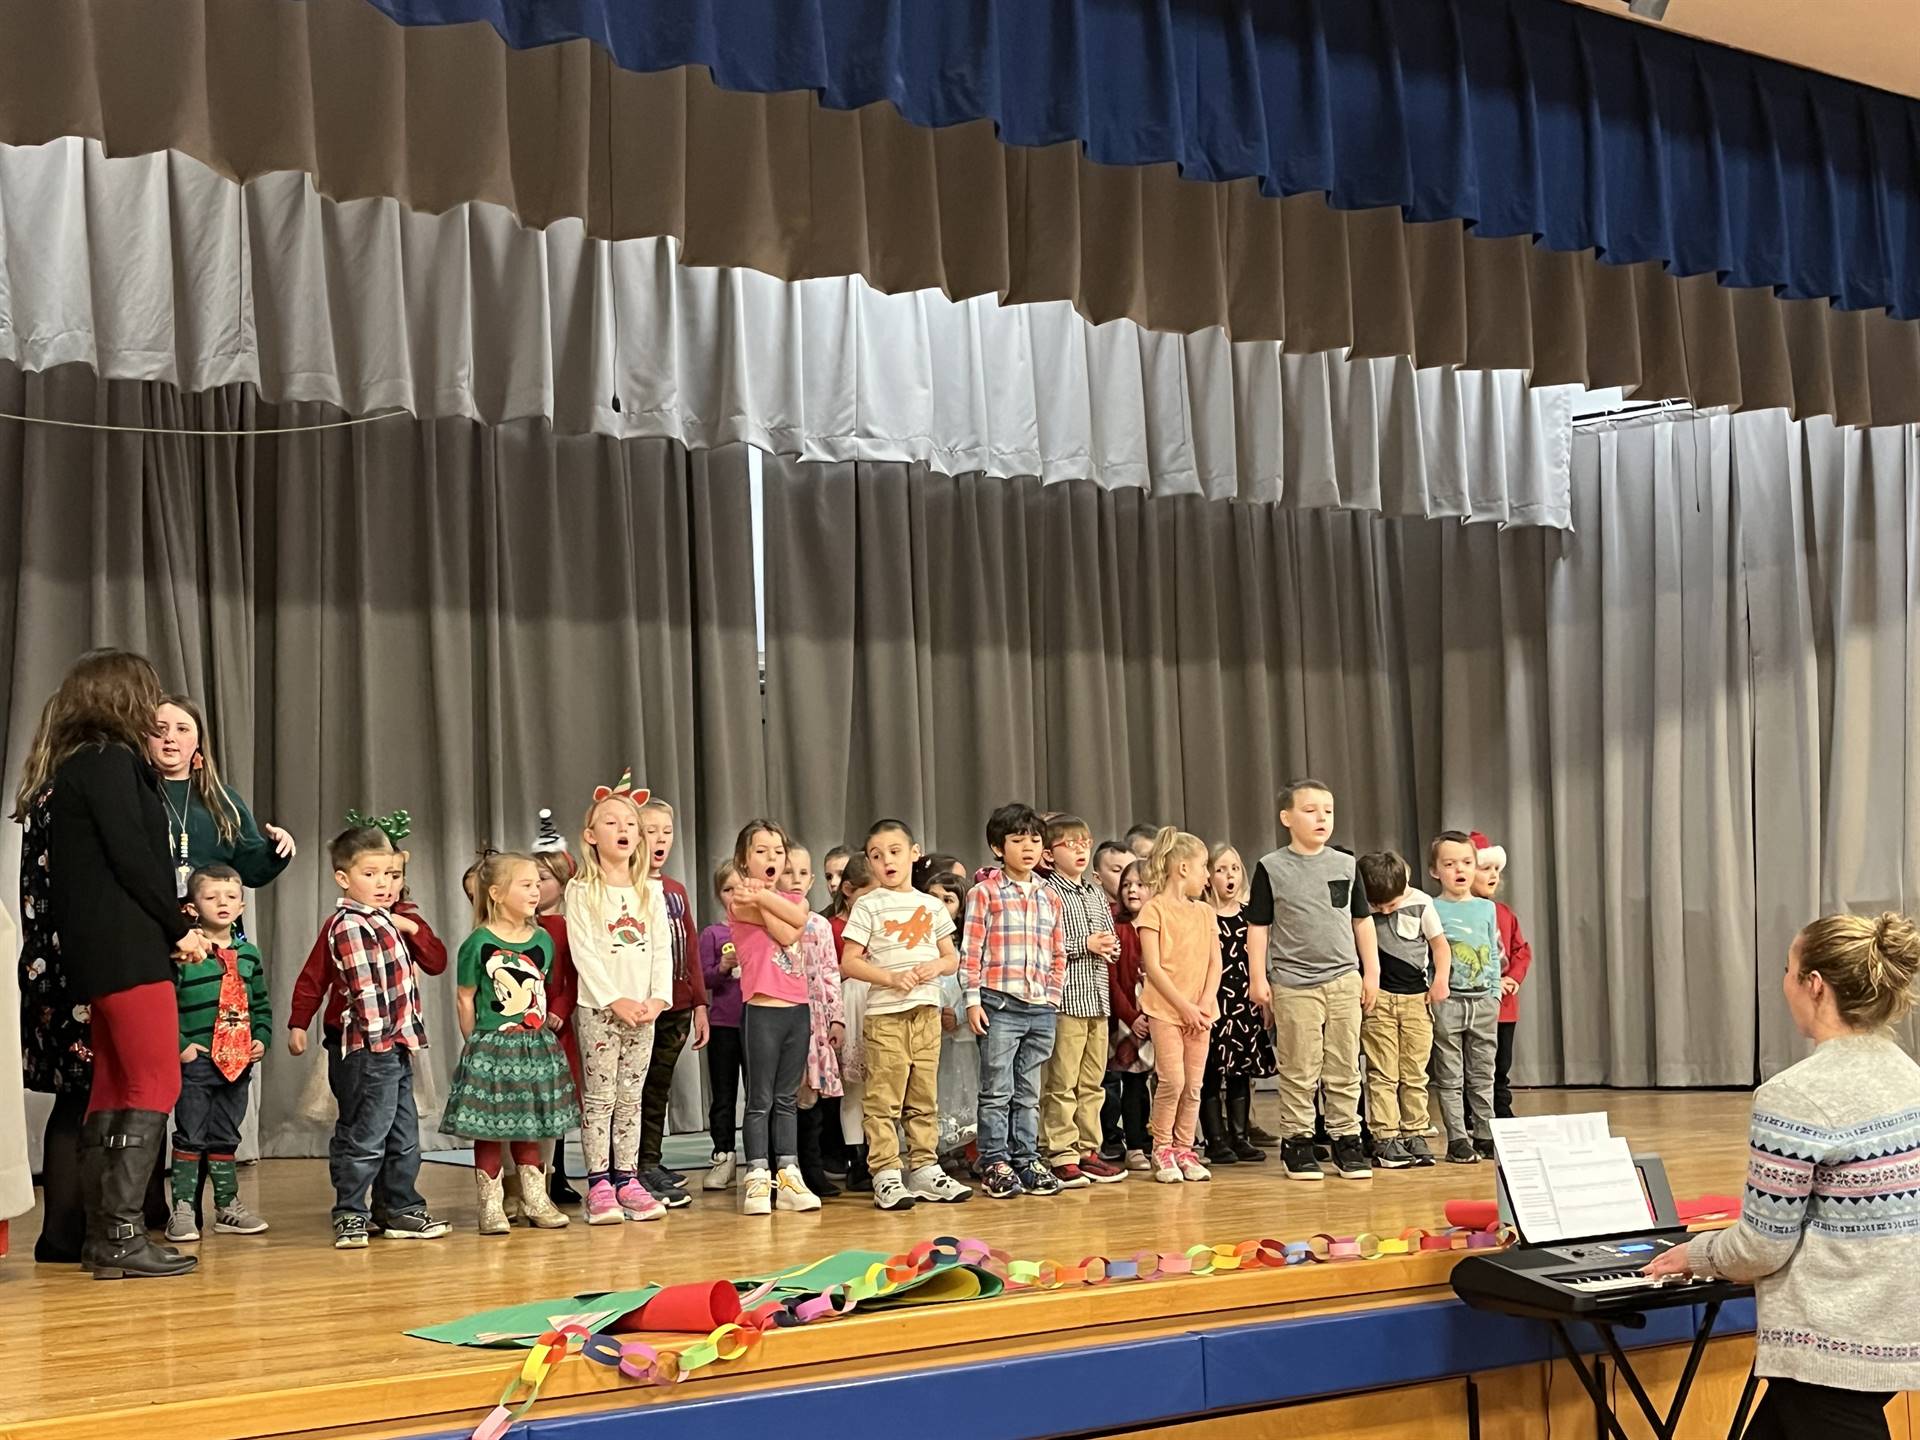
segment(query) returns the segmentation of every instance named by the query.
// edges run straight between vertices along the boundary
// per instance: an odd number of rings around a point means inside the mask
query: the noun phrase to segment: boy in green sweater
[[[262,958],[253,944],[234,940],[233,927],[244,909],[244,889],[239,875],[230,865],[214,864],[197,869],[188,880],[188,902],[215,948],[207,960],[175,965],[183,1085],[176,1109],[172,1176],[173,1204],[165,1235],[172,1242],[200,1240],[193,1204],[202,1157],[206,1160],[214,1191],[216,1232],[254,1235],[268,1230],[268,1223],[250,1211],[238,1198],[235,1156],[247,1107],[254,1063],[263,1057],[272,1032],[269,997]]]

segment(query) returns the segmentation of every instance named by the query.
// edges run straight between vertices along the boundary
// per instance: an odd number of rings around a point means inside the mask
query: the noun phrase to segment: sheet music
[[[1652,1221],[1651,1211],[1627,1139],[1615,1137],[1594,1144],[1542,1146],[1537,1154],[1560,1226],[1559,1238],[1574,1239],[1621,1234],[1645,1229]]]
[[[1518,1118],[1491,1121],[1499,1164],[1515,1222],[1528,1243],[1540,1243],[1641,1229],[1652,1222],[1650,1212],[1627,1141],[1611,1137],[1605,1112]]]

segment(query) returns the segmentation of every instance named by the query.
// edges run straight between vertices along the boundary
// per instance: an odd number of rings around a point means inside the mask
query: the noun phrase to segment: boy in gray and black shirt
[[[1379,988],[1379,965],[1370,907],[1357,878],[1355,857],[1329,847],[1335,806],[1331,791],[1319,781],[1299,780],[1279,794],[1280,819],[1290,844],[1263,857],[1254,870],[1248,910],[1250,962],[1264,955],[1265,966],[1253,965],[1252,999],[1272,1014],[1275,1025],[1283,1140],[1282,1157],[1288,1179],[1319,1182],[1324,1176],[1312,1150],[1315,1090],[1324,1085],[1327,1127],[1333,1139],[1336,1174],[1345,1179],[1371,1179],[1372,1172],[1359,1131],[1359,1063],[1362,1016],[1373,1008]]]

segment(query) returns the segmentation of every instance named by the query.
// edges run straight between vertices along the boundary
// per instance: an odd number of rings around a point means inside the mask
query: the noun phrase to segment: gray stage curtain
[[[573,837],[594,783],[613,783],[623,766],[680,809],[675,871],[697,899],[733,819],[761,803],[758,766],[714,763],[714,751],[757,751],[759,714],[752,587],[732,579],[753,573],[746,451],[691,454],[670,441],[553,437],[545,426],[399,420],[290,436],[184,439],[0,424],[0,750],[14,778],[42,703],[71,659],[86,646],[113,642],[149,653],[168,681],[206,699],[213,743],[226,775],[261,816],[291,828],[303,847],[291,871],[255,901],[252,927],[268,955],[277,1015],[334,894],[323,848],[349,806],[412,812],[411,884],[442,936],[455,946],[472,926],[458,882],[477,846],[529,847],[543,805]],[[315,405],[266,407],[238,387],[186,398],[156,383],[111,382],[72,367],[37,376],[0,369],[0,411],[186,428],[300,425],[339,417]],[[322,1154],[332,1111],[320,1060],[275,1053],[262,1070],[260,1144],[266,1154]],[[428,989],[431,1051],[418,1076],[423,1121],[436,1118],[459,1047],[451,973]],[[677,1077],[676,1120],[700,1124],[700,1065],[689,1057]],[[18,829],[0,826],[0,873],[15,873]]]
[[[1339,841],[1357,849],[1397,846],[1424,872],[1426,839],[1443,827],[1482,828],[1510,850],[1509,893],[1538,957],[1523,1003],[1515,1078],[1529,1084],[1745,1085],[1800,1055],[1776,989],[1792,929],[1824,908],[1910,908],[1920,893],[1920,780],[1911,622],[1920,574],[1920,473],[1912,431],[1847,432],[1770,417],[1718,417],[1583,431],[1574,448],[1575,530],[1562,534],[1099,491],[1091,486],[951,477],[897,464],[766,464],[768,780],[774,809],[816,847],[857,840],[881,813],[907,818],[929,847],[982,856],[984,815],[1010,797],[1084,814],[1099,832],[1170,820],[1256,855],[1276,842],[1275,791],[1290,775],[1315,774],[1337,791]]]

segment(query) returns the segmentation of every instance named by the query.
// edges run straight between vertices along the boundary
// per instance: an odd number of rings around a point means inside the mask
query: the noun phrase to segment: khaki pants
[[[1104,1088],[1110,1020],[1106,1017],[1079,1017],[1062,1014],[1056,1018],[1054,1050],[1046,1068],[1040,1115],[1040,1154],[1047,1164],[1055,1166],[1079,1162],[1086,1155],[1099,1152],[1102,1141],[1100,1114],[1105,1096]]]
[[[1274,984],[1272,988],[1283,1138],[1311,1137],[1315,1127],[1315,1091],[1324,1087],[1326,1129],[1333,1138],[1359,1135],[1359,1073],[1361,1014],[1361,979],[1358,970],[1319,986],[1297,988]]]
[[[1373,1011],[1362,1020],[1361,1041],[1367,1060],[1366,1088],[1372,1133],[1379,1140],[1423,1136],[1428,1124],[1428,1066],[1433,1046],[1433,1021],[1424,995],[1393,994],[1381,991]]]
[[[868,1147],[868,1170],[873,1175],[902,1168],[896,1121],[906,1132],[909,1170],[937,1164],[937,1076],[942,1035],[939,1006],[922,1005],[903,1012],[865,1015],[864,1026],[867,1072],[864,1102],[864,1131]]]

